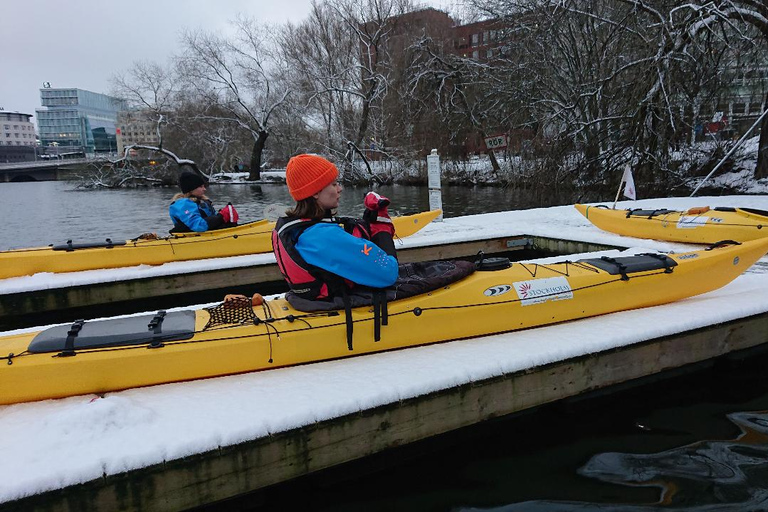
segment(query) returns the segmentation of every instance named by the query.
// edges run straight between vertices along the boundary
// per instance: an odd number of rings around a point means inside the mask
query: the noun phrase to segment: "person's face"
[[[202,185],[191,191],[190,192],[191,195],[198,198],[202,198],[205,194],[206,189],[205,185]]]
[[[313,196],[317,201],[320,207],[327,210],[333,210],[338,208],[340,196],[342,189],[342,187],[336,179],[319,192]]]

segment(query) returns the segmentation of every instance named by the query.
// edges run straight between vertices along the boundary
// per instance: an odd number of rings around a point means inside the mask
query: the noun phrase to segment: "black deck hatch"
[[[70,326],[66,325],[53,327],[39,333],[30,343],[27,351],[35,353],[60,352],[64,351],[137,345],[189,339],[195,334],[195,311],[179,311],[164,314],[160,323],[157,319],[159,315],[151,315],[94,321],[79,321]]]

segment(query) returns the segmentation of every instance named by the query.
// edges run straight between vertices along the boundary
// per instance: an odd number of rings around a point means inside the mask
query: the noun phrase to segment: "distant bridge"
[[[80,158],[78,159],[67,159],[61,160],[57,159],[12,163],[0,163],[0,182],[50,181],[58,180],[60,175],[60,171],[66,170],[89,163],[94,163],[104,161],[104,159],[96,159]]]

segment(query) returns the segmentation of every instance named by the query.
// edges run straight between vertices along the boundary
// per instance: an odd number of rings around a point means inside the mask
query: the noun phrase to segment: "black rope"
[[[517,264],[527,271],[531,277],[535,277],[538,273],[539,268],[542,268],[563,276],[570,277],[569,266],[573,266],[584,270],[588,270],[594,273],[599,273],[599,270],[592,267],[581,262],[572,262],[567,260],[556,264],[565,264],[565,272],[546,264],[517,262]],[[529,265],[535,267],[532,272],[528,267]]]
[[[349,295],[345,286],[342,291],[342,299],[344,307],[345,314],[346,332],[346,336],[348,349],[351,351],[353,350],[353,324],[354,322],[352,318],[351,305]]]
[[[280,340],[280,332],[275,326],[268,322],[259,322],[265,324],[266,330],[269,346],[269,355],[268,362],[273,364],[273,346],[271,334],[269,329],[271,328],[274,329],[278,340]]]
[[[31,354],[26,350],[24,350],[24,351],[18,354],[10,353],[6,356],[4,356],[0,357],[0,360],[7,360],[7,365],[12,365],[13,363],[13,359]]]
[[[674,213],[679,213],[684,214],[685,212],[654,210],[652,214],[654,216],[639,215],[631,214],[632,210],[627,210],[628,213],[626,218],[630,218],[632,216],[644,219],[645,220],[665,223],[669,223],[670,221],[667,217]],[[761,229],[765,226],[762,225],[756,225],[752,224],[719,222],[715,224],[718,227],[740,227]]]

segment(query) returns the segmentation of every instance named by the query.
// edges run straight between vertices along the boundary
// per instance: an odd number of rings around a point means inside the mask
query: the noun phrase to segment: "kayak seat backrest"
[[[82,322],[82,326],[73,338],[73,344],[71,348],[75,350],[115,347],[148,344],[153,342],[172,341],[188,339],[194,335],[195,327],[195,311],[179,311],[165,314],[159,327],[150,330],[149,325],[157,315],[146,315],[133,317]],[[37,334],[30,344],[27,350],[33,353],[62,352],[65,348],[73,326],[66,325],[49,328]]]
[[[639,209],[632,210],[627,210],[627,217],[634,216],[645,217],[649,218],[660,215],[666,215],[671,213],[675,213],[675,211],[666,209],[649,210]]]
[[[677,262],[665,255],[655,254],[641,254],[630,256],[613,258],[607,257],[578,260],[578,262],[588,264],[607,272],[612,275],[624,275],[639,272],[663,269],[670,269],[678,264]]]

